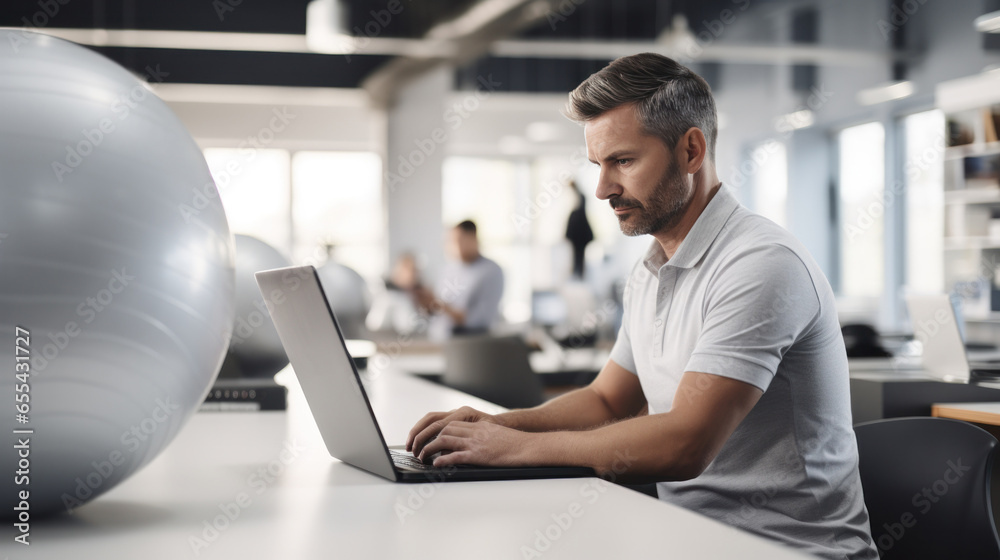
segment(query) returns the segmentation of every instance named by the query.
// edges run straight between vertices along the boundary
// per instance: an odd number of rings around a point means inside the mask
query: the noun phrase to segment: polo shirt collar
[[[681,268],[690,268],[697,264],[718,236],[727,221],[740,204],[732,191],[727,185],[723,184],[712,198],[678,248],[673,257],[668,261],[658,241],[654,239],[643,259],[644,266],[655,276],[663,265],[668,264]]]

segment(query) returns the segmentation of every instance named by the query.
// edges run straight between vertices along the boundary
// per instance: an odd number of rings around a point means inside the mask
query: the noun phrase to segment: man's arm
[[[483,421],[527,432],[539,432],[557,430],[585,430],[639,414],[645,409],[646,401],[636,375],[609,360],[593,382],[587,386],[563,395],[534,408],[515,410],[497,415],[489,415],[467,407],[447,412],[430,413],[420,420],[409,433],[406,444],[407,449],[419,455],[424,445],[449,424],[456,421],[471,422]]]
[[[421,453],[426,457],[441,451],[449,452],[434,459],[434,465],[469,464],[505,466],[552,465],[574,465],[591,467],[602,476],[615,476],[618,481],[643,482],[692,479],[703,472],[762,395],[761,389],[737,380],[705,373],[688,372],[683,375],[670,412],[633,418],[590,430],[526,433],[490,423],[451,422],[442,429],[436,439],[425,446]]]
[[[466,318],[465,312],[460,309],[450,306],[442,300],[438,298],[428,288],[418,288],[414,293],[419,308],[431,314],[438,313],[443,313],[447,314],[455,325],[459,326],[464,325]]]
[[[644,411],[647,403],[637,376],[609,359],[594,381],[589,385],[562,395],[534,408],[514,410],[496,416],[496,424],[528,432],[541,432],[559,430],[586,430],[615,421],[635,416]]]

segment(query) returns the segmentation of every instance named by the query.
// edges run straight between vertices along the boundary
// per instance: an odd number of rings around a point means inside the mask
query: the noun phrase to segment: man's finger
[[[446,435],[461,437],[468,437],[472,432],[474,427],[473,423],[454,420],[447,423],[439,432],[439,437]]]
[[[422,432],[432,423],[445,417],[451,413],[445,412],[433,412],[427,414],[415,424],[408,434],[406,442],[406,448],[408,451],[412,449],[416,435]]]
[[[465,450],[467,451],[456,451],[438,456],[433,462],[433,466],[438,468],[453,465],[463,465],[474,464],[473,452]]]
[[[432,456],[436,453],[443,451],[448,451],[455,452],[465,449],[465,438],[454,436],[444,435],[440,435],[426,445],[418,456],[421,461],[424,461],[424,458]]]
[[[450,416],[431,423],[425,429],[415,436],[412,446],[411,452],[415,455],[420,454],[425,445],[438,436],[440,432],[450,421]]]

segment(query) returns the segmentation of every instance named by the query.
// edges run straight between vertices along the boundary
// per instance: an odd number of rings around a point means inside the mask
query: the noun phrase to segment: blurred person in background
[[[385,290],[377,294],[365,323],[372,332],[394,332],[398,334],[412,334],[420,330],[420,326],[426,326],[421,313],[415,303],[418,291],[422,290],[423,286],[415,255],[409,252],[404,252],[399,255],[388,278],[384,279]]]
[[[432,315],[429,330],[429,335],[432,340],[442,341],[453,335],[486,333],[500,318],[499,306],[504,287],[503,273],[498,264],[480,254],[476,223],[466,219],[449,231],[448,251],[451,258],[443,272],[435,292],[420,286],[414,291],[418,307]]]

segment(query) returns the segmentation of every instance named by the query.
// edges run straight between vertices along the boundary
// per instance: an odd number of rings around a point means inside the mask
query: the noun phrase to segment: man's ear
[[[685,133],[678,142],[677,151],[676,155],[685,173],[693,175],[700,170],[707,156],[707,143],[703,133],[698,127],[691,127]]]

